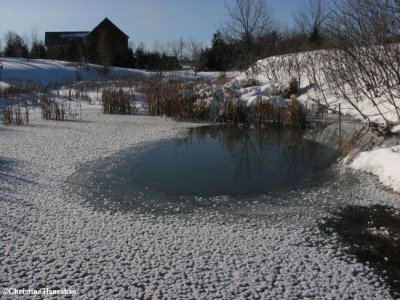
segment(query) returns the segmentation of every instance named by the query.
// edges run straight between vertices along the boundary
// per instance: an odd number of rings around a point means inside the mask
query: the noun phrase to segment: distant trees
[[[31,31],[31,47],[29,53],[29,57],[35,59],[41,59],[46,58],[46,51],[44,43],[39,39],[39,35],[37,27],[33,27]]]
[[[136,68],[150,70],[170,70],[179,69],[180,67],[178,60],[176,56],[169,56],[165,53],[160,53],[157,51],[146,51],[143,45],[137,47],[134,53],[135,65]]]
[[[307,39],[309,43],[315,48],[320,48],[323,44],[323,36],[325,28],[326,23],[328,19],[330,10],[326,1],[327,0],[306,0],[303,4],[298,10],[296,14],[294,15],[294,19],[298,27],[301,32],[307,35]]]
[[[272,25],[272,13],[265,0],[234,0],[232,5],[226,5],[228,20],[224,25],[223,30],[226,38],[232,42],[235,42],[235,47],[240,57],[240,59],[243,63],[244,68],[254,61],[256,55],[255,50],[255,43],[271,29]]]
[[[325,26],[329,13],[325,0],[307,0],[294,16],[298,27],[291,30],[283,30],[275,25],[272,17],[272,13],[266,2],[262,0],[235,0],[231,6],[227,6],[228,21],[222,26],[222,31],[218,31],[213,35],[211,47],[204,50],[202,56],[203,68],[210,70],[246,69],[259,59],[277,55],[293,53],[310,50],[319,49],[324,47]]]
[[[10,57],[33,58],[46,58],[46,50],[43,42],[38,39],[36,35],[32,35],[32,40],[30,48],[27,42],[28,38],[23,38],[17,33],[12,31],[8,31],[5,35],[4,39],[5,43],[5,46],[2,54],[6,57]]]
[[[26,58],[29,56],[29,52],[27,43],[16,33],[11,31],[8,31],[5,36],[5,43],[6,43],[4,51],[4,56],[9,57],[21,57]]]
[[[232,48],[230,44],[226,42],[222,35],[221,31],[217,31],[213,36],[211,48],[205,48],[201,54],[202,60],[204,63],[203,67],[210,70],[225,71],[231,67],[232,63],[230,57],[232,54]]]
[[[46,49],[44,43],[41,41],[37,42],[33,42],[29,53],[29,57],[35,59],[42,59],[46,58]]]
[[[190,58],[193,63],[193,64],[195,75],[197,75],[197,73],[200,67],[200,65],[203,49],[203,44],[194,40],[191,40],[189,44],[189,52]]]

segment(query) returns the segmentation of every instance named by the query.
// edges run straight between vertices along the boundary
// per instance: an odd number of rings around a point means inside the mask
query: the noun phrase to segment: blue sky
[[[29,38],[34,27],[39,34],[40,38],[44,39],[44,31],[90,31],[102,20],[107,17],[130,37],[130,42],[137,43],[143,41],[150,49],[156,40],[163,42],[182,38],[186,40],[194,39],[209,44],[213,34],[226,19],[226,12],[225,3],[232,3],[232,0],[104,0],[0,0],[0,40],[4,40],[5,33],[9,30],[14,31]],[[303,0],[267,0],[274,13],[274,18],[282,24],[292,25],[292,14],[301,4]]]

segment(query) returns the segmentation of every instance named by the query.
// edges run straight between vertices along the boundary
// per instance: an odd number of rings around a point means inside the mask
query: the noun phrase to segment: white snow
[[[23,80],[28,80],[44,84],[64,84],[68,82],[73,82],[80,78],[80,80],[96,80],[104,78],[100,73],[102,67],[98,65],[88,64],[82,67],[71,64],[67,62],[61,61],[37,59],[3,58],[0,59],[0,64],[4,68],[1,70],[2,80],[6,82],[14,79]],[[186,80],[201,79],[209,80],[217,78],[221,72],[198,72],[196,76],[193,71],[187,70],[180,70],[178,71],[164,72],[162,76],[170,76]],[[135,69],[130,69],[114,67],[110,67],[110,72],[106,75],[111,78],[127,76],[136,76],[143,77],[160,76],[155,72],[151,72]]]
[[[346,255],[335,237],[322,234],[316,226],[316,219],[322,216],[310,206],[309,211],[281,206],[261,211],[256,200],[252,205],[253,211],[265,212],[264,221],[247,217],[223,215],[219,213],[201,212],[188,215],[172,215],[160,216],[129,212],[97,211],[85,201],[67,180],[84,162],[104,159],[122,150],[156,140],[175,137],[184,133],[190,124],[173,122],[167,119],[142,116],[113,116],[96,113],[93,106],[79,121],[60,122],[36,120],[28,126],[0,127],[0,206],[3,216],[0,225],[0,241],[3,248],[0,264],[0,283],[1,287],[32,288],[68,288],[77,291],[79,297],[131,298],[244,298],[261,297],[266,299],[285,298],[368,298],[391,299],[384,283],[374,273],[372,268]],[[301,193],[302,202],[313,201],[319,209],[334,202],[328,196],[329,188]],[[386,194],[376,197],[368,181],[365,185],[351,191],[360,193],[362,201],[389,201]]]
[[[366,152],[361,152],[353,161],[349,166],[357,170],[360,170],[374,174],[378,177],[383,184],[392,188],[395,192],[400,192],[400,146],[393,146],[395,147],[384,148]]]

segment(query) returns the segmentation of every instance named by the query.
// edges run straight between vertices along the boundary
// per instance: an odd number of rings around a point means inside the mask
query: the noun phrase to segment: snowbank
[[[354,169],[363,171],[368,172],[374,174],[379,177],[380,181],[385,185],[392,188],[395,192],[400,192],[400,146],[393,146],[395,147],[384,148],[365,152],[361,152],[353,161],[350,165]]]

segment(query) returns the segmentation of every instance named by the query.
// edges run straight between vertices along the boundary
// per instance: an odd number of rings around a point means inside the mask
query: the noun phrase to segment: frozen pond
[[[210,126],[192,129],[186,138],[139,153],[135,156],[127,159],[127,164],[115,169],[116,174],[130,181],[135,185],[164,192],[168,195],[185,195],[206,197],[224,195],[244,195],[269,192],[275,188],[289,186],[308,179],[317,172],[331,165],[336,157],[336,151],[314,142],[302,138],[302,132],[291,129],[256,129],[240,128],[233,126]]]
[[[100,208],[120,208],[124,209],[141,208],[152,211],[167,211],[184,212],[199,208],[225,209],[236,206],[239,210],[242,202],[249,203],[250,199],[264,199],[272,196],[273,200],[261,201],[271,203],[282,197],[287,200],[294,191],[321,187],[335,179],[336,175],[330,168],[337,158],[337,149],[305,138],[308,132],[292,129],[283,129],[239,128],[235,126],[206,126],[192,129],[183,137],[150,145],[122,153],[113,158],[83,167],[76,179],[89,202]],[[294,197],[293,204],[298,197]]]

